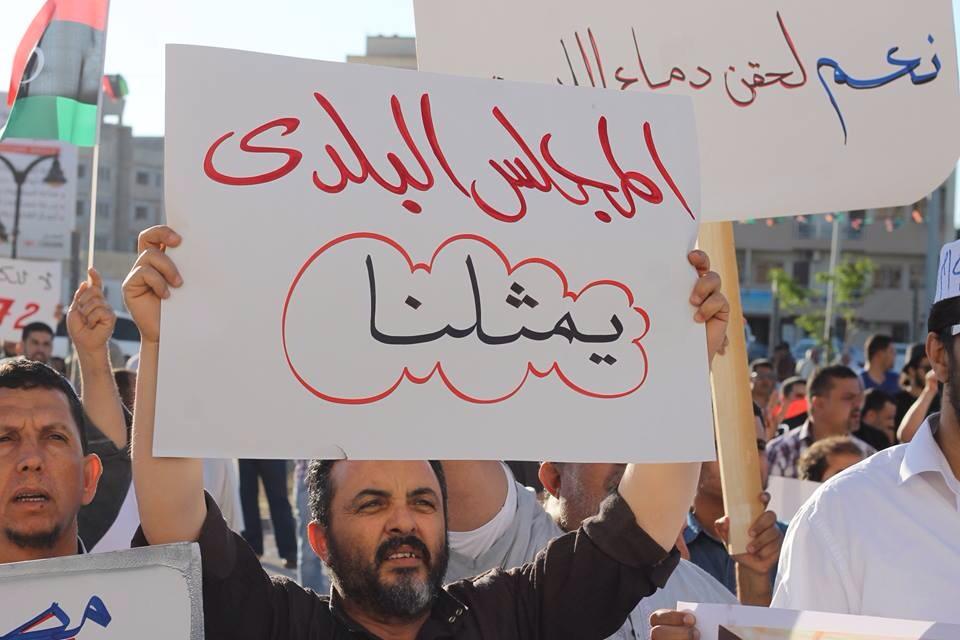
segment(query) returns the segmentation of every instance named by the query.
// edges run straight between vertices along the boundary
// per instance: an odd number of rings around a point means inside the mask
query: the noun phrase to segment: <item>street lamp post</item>
[[[61,186],[67,182],[59,162],[59,154],[47,154],[39,157],[30,162],[23,170],[19,170],[4,156],[0,154],[0,161],[12,172],[16,186],[16,192],[13,227],[11,237],[12,246],[11,251],[11,257],[15,259],[17,255],[21,209],[22,187],[31,171],[44,160],[53,159],[52,165],[43,182],[51,186]]]

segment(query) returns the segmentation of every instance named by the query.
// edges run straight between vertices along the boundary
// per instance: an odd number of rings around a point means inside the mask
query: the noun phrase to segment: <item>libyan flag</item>
[[[47,0],[30,25],[15,54],[8,101],[12,107],[6,127],[0,138],[22,138],[59,140],[79,146],[94,146],[98,117],[97,106],[103,71],[105,34],[108,0]]]

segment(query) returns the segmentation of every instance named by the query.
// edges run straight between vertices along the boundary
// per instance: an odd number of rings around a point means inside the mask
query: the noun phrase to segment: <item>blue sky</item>
[[[235,48],[332,61],[343,61],[348,54],[364,54],[366,35],[384,34],[414,35],[413,0],[207,0],[111,0],[107,46],[106,73],[123,73],[130,88],[124,122],[132,126],[136,135],[161,135],[163,131],[163,46],[167,43],[184,43]],[[42,5],[44,0],[2,0],[0,27],[0,92],[8,87],[13,55],[27,26]]]

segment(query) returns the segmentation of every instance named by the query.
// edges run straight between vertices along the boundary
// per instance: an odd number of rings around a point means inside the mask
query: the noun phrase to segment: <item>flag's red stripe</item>
[[[30,56],[50,22],[56,8],[56,0],[47,0],[33,20],[25,33],[15,54],[7,102],[8,106],[12,106],[17,96],[25,68]]]
[[[117,97],[114,92],[113,85],[111,81],[110,76],[104,75],[102,79],[102,87],[104,95],[110,98],[111,100],[116,101]]]
[[[82,23],[98,30],[105,30],[108,8],[108,0],[54,0],[55,8],[53,19]]]

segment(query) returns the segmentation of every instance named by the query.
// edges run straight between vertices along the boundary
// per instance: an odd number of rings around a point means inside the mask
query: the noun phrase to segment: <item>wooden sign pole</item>
[[[760,472],[748,366],[744,325],[732,222],[701,224],[698,246],[710,256],[712,269],[722,277],[722,290],[729,302],[731,311],[728,329],[729,344],[724,355],[715,356],[712,365],[711,382],[717,444],[725,511],[730,519],[729,551],[733,554],[745,553],[749,538],[747,533],[751,524],[762,513]]]

